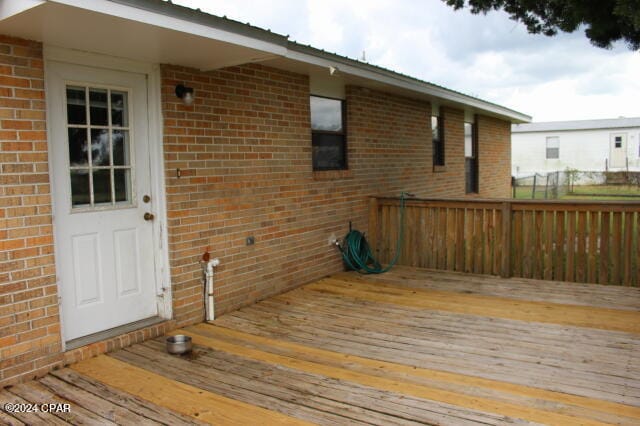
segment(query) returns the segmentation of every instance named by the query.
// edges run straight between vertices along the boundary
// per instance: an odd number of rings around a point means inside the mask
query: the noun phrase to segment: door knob
[[[143,217],[145,221],[152,221],[154,218],[154,214],[147,212],[146,212]]]

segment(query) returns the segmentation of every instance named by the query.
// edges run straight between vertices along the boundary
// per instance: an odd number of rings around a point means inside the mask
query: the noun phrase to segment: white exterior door
[[[613,133],[610,137],[610,168],[626,168],[627,152],[627,133]]]
[[[47,66],[47,95],[49,99],[49,117],[54,208],[55,241],[64,339],[66,341],[158,315],[154,261],[152,213],[154,200],[151,188],[146,75],[52,62]]]

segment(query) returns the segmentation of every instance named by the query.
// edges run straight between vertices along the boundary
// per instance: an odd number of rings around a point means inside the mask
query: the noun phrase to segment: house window
[[[465,153],[465,181],[466,193],[479,193],[479,178],[478,155],[477,126],[473,123],[464,122],[464,129]]]
[[[616,136],[615,139],[615,148],[621,148],[622,146],[622,137],[620,136]]]
[[[557,137],[547,137],[546,140],[546,159],[558,159],[559,157],[559,138]]]
[[[433,153],[433,166],[445,166],[445,147],[443,119],[442,117],[432,116],[431,119],[432,139]]]
[[[347,168],[346,153],[345,110],[343,100],[326,98],[315,96],[311,96],[310,101],[312,136],[312,154],[313,170],[319,171],[326,170],[343,170]]]

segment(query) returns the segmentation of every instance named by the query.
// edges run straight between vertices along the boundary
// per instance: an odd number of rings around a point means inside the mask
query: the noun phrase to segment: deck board
[[[257,334],[295,341],[306,345],[327,348],[335,351],[422,367],[429,367],[469,375],[539,387],[591,397],[595,397],[614,401],[621,400],[627,403],[640,404],[638,384],[639,373],[627,372],[629,366],[637,365],[632,352],[625,351],[619,359],[620,363],[619,373],[607,374],[586,362],[545,363],[544,353],[537,352],[541,358],[528,361],[513,359],[510,336],[504,334],[502,342],[496,345],[492,355],[479,354],[477,345],[471,344],[462,350],[457,345],[441,345],[437,337],[418,345],[401,344],[391,336],[381,339],[360,336],[359,330],[355,330],[348,335],[345,329],[337,331],[330,330],[329,326],[312,328],[282,320],[269,322],[269,317],[263,316],[258,318],[245,314],[244,322],[235,320],[231,325],[231,317],[224,321],[224,325]],[[563,350],[569,354],[573,353],[570,339],[563,342]],[[586,354],[597,359],[599,353],[591,347]],[[460,340],[465,339],[465,330],[460,330]],[[253,318],[254,322],[246,321],[247,317]],[[374,323],[376,318],[370,318],[369,322]],[[554,342],[557,347],[560,343]]]
[[[401,285],[415,288],[453,291],[462,293],[504,297],[506,294],[510,298],[523,300],[560,303],[608,308],[620,310],[640,310],[640,288],[636,287],[608,286],[604,285],[596,286],[591,284],[571,283],[559,281],[549,281],[520,278],[498,279],[492,276],[469,274],[457,272],[420,269],[403,266],[396,266],[386,274],[380,275],[354,275],[348,272],[336,274],[334,278],[354,280],[366,282],[376,282]]]
[[[221,317],[211,324],[200,324],[173,332],[191,335],[196,346],[190,356],[167,355],[162,337],[56,371],[40,380],[11,387],[0,392],[0,402],[70,402],[72,414],[12,414],[0,411],[0,422],[19,425],[47,422],[51,424],[262,424],[501,425],[554,424],[565,425],[640,424],[640,294],[640,289],[482,276],[399,267],[386,274],[374,276],[340,273]]]

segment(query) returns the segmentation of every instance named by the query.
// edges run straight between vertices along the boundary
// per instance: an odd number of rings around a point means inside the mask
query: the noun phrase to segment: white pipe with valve
[[[219,266],[220,262],[219,258],[214,258],[206,262],[205,273],[205,280],[206,296],[205,303],[206,317],[206,321],[212,321],[215,319],[214,300],[214,271],[215,267]]]

